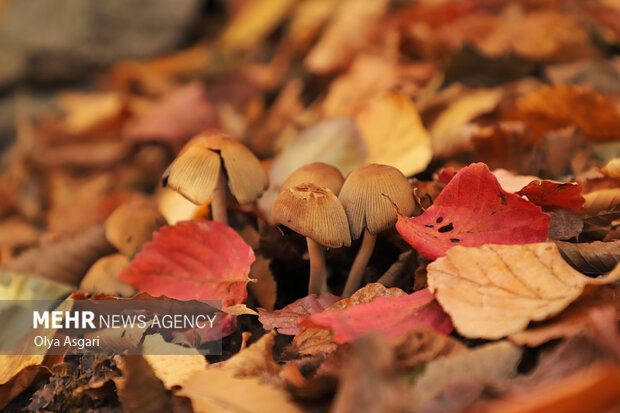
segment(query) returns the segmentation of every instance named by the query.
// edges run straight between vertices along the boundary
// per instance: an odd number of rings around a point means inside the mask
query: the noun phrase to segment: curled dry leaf
[[[269,413],[276,412],[299,413],[303,412],[291,402],[285,391],[262,383],[256,378],[234,378],[234,372],[224,369],[210,369],[194,373],[182,386],[181,390],[175,394],[189,398],[194,412],[198,413],[227,412],[232,413],[250,411],[257,413]]]
[[[122,297],[128,297],[135,294],[136,290],[130,285],[116,279],[117,274],[129,265],[129,261],[125,255],[119,253],[103,257],[96,261],[90,268],[80,283],[79,288],[80,290],[95,294],[105,294],[114,295]]]
[[[224,362],[221,368],[233,372],[235,377],[260,377],[263,375],[275,376],[280,371],[281,367],[274,361],[272,352],[275,341],[275,332],[273,331],[264,335],[257,341],[233,356]]]
[[[558,241],[556,244],[561,255],[573,268],[585,274],[592,275],[597,275],[604,274],[612,270],[617,265],[620,260],[620,240],[609,242],[596,241],[591,243],[571,243]]]
[[[432,156],[430,137],[423,125],[415,106],[408,96],[400,92],[392,92],[370,102],[356,117],[356,121],[366,145],[368,152],[366,162],[393,166],[398,169],[407,177],[423,171],[431,160]]]
[[[586,200],[581,195],[581,186],[577,183],[559,183],[546,180],[535,180],[517,192],[518,195],[524,195],[533,203],[540,206],[565,208],[574,209],[580,209]]]
[[[137,411],[145,413],[152,413],[168,411],[172,411],[171,397],[160,380],[144,357],[135,355],[137,356],[122,356],[118,365],[122,373],[122,377],[113,379],[118,391],[118,397],[123,407],[123,411]]]
[[[558,314],[579,296],[587,284],[605,284],[620,278],[620,267],[603,277],[597,279],[589,278],[575,270],[563,260],[555,243],[540,243],[510,246],[489,244],[476,248],[454,247],[446,255],[427,267],[429,288],[436,296],[443,309],[450,315],[457,331],[465,337],[476,338],[497,339],[525,329],[530,321],[540,321]]]
[[[301,325],[306,327],[325,328],[332,331],[334,339],[337,343],[349,343],[370,332],[375,332],[387,338],[394,338],[414,328],[424,326],[445,334],[452,332],[452,325],[449,317],[445,314],[428,289],[424,289],[408,295],[397,297],[377,297],[371,302],[350,307],[341,310],[325,312],[308,316],[301,321]]]
[[[270,268],[270,264],[271,260],[257,254],[256,257],[256,261],[252,265],[250,271],[250,277],[257,281],[249,284],[248,285],[248,290],[257,301],[260,306],[265,308],[268,310],[273,310],[277,296],[277,286]]]
[[[409,218],[399,215],[396,228],[405,241],[422,254],[431,259],[444,256],[449,249],[457,245],[466,246],[479,246],[487,243],[510,244],[519,244],[544,241],[547,237],[550,217],[538,207],[516,195],[505,192],[485,164],[477,163],[460,170],[441,192],[434,204],[420,216]]]
[[[391,343],[394,350],[396,359],[395,362],[398,367],[404,370],[412,370],[419,367],[428,362],[438,358],[450,356],[456,354],[463,353],[468,351],[467,347],[459,341],[449,336],[447,336],[427,327],[417,327],[391,340]]]
[[[608,189],[603,189],[584,194],[585,202],[583,206],[586,213],[592,216],[597,215],[602,212],[608,212],[620,205],[620,188],[612,188]]]
[[[278,333],[286,335],[296,335],[302,327],[298,323],[305,317],[309,315],[321,312],[332,305],[339,301],[340,297],[334,295],[326,292],[318,296],[315,294],[311,294],[305,297],[301,298],[279,310],[271,311],[259,308],[259,320],[266,330],[277,329]]]

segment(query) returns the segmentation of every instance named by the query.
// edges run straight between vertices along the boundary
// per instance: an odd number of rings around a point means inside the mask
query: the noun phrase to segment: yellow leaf
[[[605,276],[596,279],[587,277],[575,270],[563,260],[554,243],[538,243],[525,245],[496,245],[488,244],[477,248],[455,247],[450,249],[445,257],[440,258],[427,267],[429,287],[443,308],[452,318],[455,328],[465,337],[474,338],[497,339],[525,329],[530,321],[541,321],[557,314],[578,298],[587,284],[604,284],[620,278],[620,266]]]
[[[398,92],[392,92],[370,102],[366,108],[360,112],[356,119],[359,128],[368,150],[367,162],[390,165],[400,170],[407,176],[423,171],[431,160],[432,156],[430,137],[422,124],[420,117],[412,101],[405,94]]]
[[[620,204],[620,188],[613,188],[609,189],[603,189],[591,192],[584,195],[585,201],[583,208],[590,215],[596,215],[602,212],[610,211]]]
[[[237,413],[241,412],[264,413],[280,412],[287,413],[303,412],[290,402],[287,393],[283,390],[262,383],[256,378],[234,378],[234,372],[220,369],[210,369],[194,373],[182,386],[182,389],[175,394],[190,398],[194,413],[201,413]]]
[[[280,366],[274,361],[272,352],[275,341],[275,331],[272,331],[264,335],[257,341],[225,361],[222,368],[230,371],[234,373],[235,377],[259,377],[264,374],[276,375],[280,371]]]

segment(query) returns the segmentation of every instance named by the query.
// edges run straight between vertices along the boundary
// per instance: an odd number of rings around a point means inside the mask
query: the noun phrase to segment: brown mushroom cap
[[[368,164],[360,167],[350,173],[347,177],[339,195],[340,200],[346,212],[349,222],[350,232],[352,239],[358,239],[366,226],[370,234],[374,235],[393,226],[397,220],[396,210],[392,202],[397,206],[401,214],[406,215],[413,213],[415,205],[411,188],[405,176],[397,169],[391,166],[376,164]]]
[[[276,223],[284,225],[298,233],[311,239],[325,246],[337,248],[344,246],[350,246],[351,242],[346,214],[340,202],[331,190],[319,187],[313,184],[302,184],[290,188],[280,193],[272,209],[272,220]]]
[[[291,187],[306,183],[312,183],[320,187],[330,189],[337,197],[344,182],[344,178],[338,169],[335,167],[322,162],[314,162],[301,167],[292,173],[285,181],[282,185],[280,191],[281,192]]]
[[[164,175],[164,184],[176,190],[191,201],[200,204],[207,202],[211,196],[215,187],[222,160],[226,173],[229,187],[231,192],[240,204],[253,202],[264,192],[268,185],[267,173],[253,153],[244,145],[236,139],[215,134],[216,135],[199,135],[188,142]]]
[[[156,207],[148,202],[143,201],[127,202],[120,206],[109,216],[104,225],[106,239],[124,255],[131,259],[140,249],[144,243],[151,240],[153,233],[161,226],[166,225],[166,221]]]

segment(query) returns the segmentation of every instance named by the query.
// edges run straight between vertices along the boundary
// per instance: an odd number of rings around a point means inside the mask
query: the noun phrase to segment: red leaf
[[[302,320],[300,324],[305,327],[329,329],[333,332],[334,340],[338,343],[345,343],[352,342],[369,332],[376,332],[387,338],[394,338],[416,327],[425,326],[444,334],[450,333],[453,328],[450,318],[441,308],[434,298],[433,294],[427,289],[423,289],[412,294],[398,297],[379,297],[368,303],[346,308],[338,311],[324,312],[312,315]]]
[[[286,335],[295,335],[299,332],[300,328],[299,322],[305,317],[322,311],[339,301],[342,298],[329,293],[324,293],[319,296],[312,294],[297,300],[281,309],[282,310],[270,311],[260,308],[258,309],[259,315],[259,320],[263,325],[266,330],[277,329],[278,333]]]
[[[447,250],[456,245],[474,247],[489,243],[502,244],[525,244],[545,241],[547,237],[550,217],[537,206],[515,194],[508,193],[503,190],[495,177],[484,163],[476,163],[460,170],[441,192],[432,206],[420,216],[410,218],[399,216],[396,228],[402,237],[416,250],[430,259],[435,259],[445,255]]]
[[[577,183],[559,183],[546,180],[534,180],[526,186],[516,193],[520,195],[525,195],[533,203],[540,206],[550,206],[563,208],[580,209],[586,200],[581,195],[581,186]]]
[[[137,254],[128,267],[118,274],[117,279],[129,283],[137,289],[148,293],[153,296],[164,295],[168,297],[183,300],[222,300],[222,308],[244,302],[247,297],[246,286],[249,280],[248,276],[251,264],[255,259],[253,251],[234,230],[227,226],[213,221],[181,222],[174,226],[165,226],[153,235],[153,240],[143,245],[141,252]],[[235,316],[224,314],[222,322],[223,336],[231,334],[235,328]]]

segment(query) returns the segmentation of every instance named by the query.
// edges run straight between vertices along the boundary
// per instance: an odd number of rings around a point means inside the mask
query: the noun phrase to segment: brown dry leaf
[[[27,355],[0,355],[0,409],[2,409],[14,398],[34,383],[50,375],[52,366],[62,360],[61,356]]]
[[[430,128],[433,152],[437,156],[448,156],[469,145],[470,136],[472,128],[470,124],[476,117],[494,111],[504,95],[502,89],[477,89],[472,91],[463,93],[457,98],[439,115]]]
[[[304,61],[305,65],[311,73],[320,74],[326,74],[346,67],[350,62],[357,52],[367,48],[376,31],[380,29],[378,24],[383,16],[387,11],[389,4],[388,0],[379,0],[368,2],[362,2],[355,0],[342,1],[318,42],[310,51]]]
[[[415,106],[408,96],[400,92],[392,92],[370,102],[356,117],[356,121],[368,150],[366,162],[389,165],[398,169],[406,176],[410,176],[422,171],[426,168],[432,157],[430,137],[422,124],[420,117]]]
[[[606,176],[610,178],[616,179],[620,178],[620,158],[614,158],[608,162],[607,163],[602,169],[601,167],[601,172]]]
[[[7,270],[42,277],[70,284],[78,284],[92,264],[100,258],[115,252],[114,247],[105,239],[103,225],[92,227],[68,237],[43,244],[36,248],[30,249],[13,260],[7,265]]]
[[[277,375],[281,368],[274,360],[272,352],[275,341],[275,331],[271,331],[263,336],[257,341],[233,356],[222,364],[222,368],[232,372],[235,377],[260,377],[264,375],[273,376]]]
[[[142,345],[144,355],[142,357],[147,361],[156,377],[163,383],[166,389],[171,389],[174,387],[182,385],[191,375],[198,371],[202,371],[206,369],[208,364],[204,356],[195,349],[184,347],[174,343],[166,342],[160,334],[152,334],[146,336]]]
[[[19,216],[14,216],[0,221],[0,249],[6,249],[11,250],[28,246],[36,243],[40,235],[40,230]]]
[[[126,107],[126,103],[125,99],[121,94],[114,92],[105,92],[101,93],[63,93],[58,99],[58,103],[60,107],[66,114],[64,121],[64,129],[71,134],[86,134],[93,133],[120,123],[121,117]]]
[[[551,216],[551,219],[549,225],[549,239],[556,240],[567,240],[578,236],[581,232],[584,226],[583,218],[577,213],[573,211],[565,209],[554,209],[545,212]]]
[[[318,35],[322,27],[340,5],[340,0],[303,0],[297,3],[297,4],[288,29],[287,38],[292,44],[295,50],[302,52],[307,50]]]
[[[515,108],[507,116],[512,119],[525,121],[531,129],[532,136],[536,139],[546,133],[555,129],[561,129],[568,126],[575,125],[589,138],[595,140],[612,140],[620,137],[620,115],[613,104],[603,96],[589,89],[584,89],[574,85],[559,85],[545,86],[515,101]]]
[[[597,241],[590,243],[571,243],[558,241],[557,244],[559,251],[562,256],[572,267],[585,274],[592,275],[597,275],[604,274],[612,270],[617,265],[620,260],[620,241],[605,242]]]
[[[229,413],[239,413],[251,411],[255,413],[271,413],[275,412],[296,413],[303,412],[289,401],[289,397],[285,391],[262,383],[256,378],[234,378],[234,372],[222,369],[208,369],[194,374],[182,385],[182,389],[175,394],[189,398],[194,412],[199,413],[210,413],[214,412]]]
[[[534,347],[554,339],[573,337],[588,332],[587,330],[590,326],[591,315],[590,311],[610,306],[615,306],[616,318],[620,320],[620,286],[616,285],[607,285],[603,286],[593,286],[587,287],[582,295],[565,310],[555,317],[540,323],[535,323],[526,330],[509,335],[508,338],[517,345]]]
[[[251,0],[241,3],[241,7],[226,26],[226,28],[219,39],[219,45],[224,49],[243,49],[248,50],[261,42],[277,25],[287,14],[291,8],[296,3],[292,0]]]
[[[530,321],[541,321],[557,314],[577,298],[588,284],[605,284],[620,278],[620,267],[615,268],[611,273],[597,279],[589,278],[578,272],[565,262],[554,243],[538,243],[523,245],[496,245],[488,244],[478,248],[455,247],[448,250],[446,257],[440,258],[427,267],[429,287],[443,308],[451,317],[459,333],[470,338],[497,339],[525,329]]]
[[[118,391],[118,395],[123,407],[123,411],[132,412],[153,413],[166,412],[171,411],[171,397],[162,383],[144,357],[140,356],[120,356],[117,363],[122,373],[122,377],[113,379]]]
[[[395,354],[395,364],[400,368],[404,370],[412,370],[428,362],[439,358],[446,357],[468,351],[467,347],[459,341],[451,337],[447,336],[425,327],[418,327],[390,341]]]
[[[116,275],[123,269],[129,265],[129,260],[123,255],[119,253],[100,258],[91,266],[79,285],[80,290],[95,294],[104,294],[125,297],[129,297],[135,294],[136,290],[130,285],[116,279]]]
[[[584,194],[585,201],[583,208],[588,215],[595,216],[602,212],[610,211],[620,205],[620,188],[611,188],[609,189],[603,189]]]
[[[251,265],[249,277],[258,281],[248,284],[248,290],[256,299],[259,306],[268,310],[273,310],[276,300],[277,285],[275,281],[272,273],[269,267],[271,260],[266,258],[261,255],[255,254],[256,259]]]
[[[401,412],[408,411],[411,402],[406,382],[399,374],[395,361],[395,355],[388,341],[377,335],[369,335],[361,338],[354,343],[352,353],[344,370],[341,375],[340,383],[330,411],[336,413],[375,412]]]
[[[423,374],[415,383],[412,391],[414,400],[413,405],[419,409],[436,396],[448,385],[452,382],[506,379],[515,376],[517,372],[517,367],[521,358],[522,350],[508,341],[501,341],[478,347],[466,352],[435,360],[427,364]]]
[[[304,328],[294,337],[293,343],[300,354],[309,355],[313,355],[332,352],[338,347],[333,339],[331,331],[326,329]],[[340,310],[353,306],[370,302],[378,297],[396,297],[406,295],[406,293],[398,288],[387,288],[381,284],[377,283],[371,283],[354,293],[350,298],[342,299],[326,309],[324,312]]]

